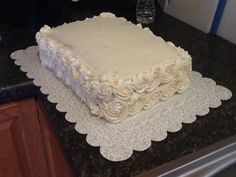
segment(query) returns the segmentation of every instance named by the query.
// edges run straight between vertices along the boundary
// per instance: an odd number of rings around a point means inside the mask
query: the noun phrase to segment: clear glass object
[[[153,22],[155,19],[155,5],[154,0],[137,0],[136,7],[136,18],[137,22],[141,23],[146,24]]]

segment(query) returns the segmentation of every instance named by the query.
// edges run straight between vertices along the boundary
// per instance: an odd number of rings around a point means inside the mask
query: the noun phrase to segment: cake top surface
[[[60,43],[71,51],[73,57],[78,58],[100,74],[112,72],[124,73],[137,72],[148,67],[160,65],[171,60],[176,60],[180,57],[174,48],[167,44],[163,39],[152,34],[152,33],[148,28],[144,29],[139,25],[135,25],[123,18],[118,18],[110,13],[102,13],[101,15],[93,18],[89,18],[83,21],[78,21],[52,28],[51,32],[46,35],[56,42]]]

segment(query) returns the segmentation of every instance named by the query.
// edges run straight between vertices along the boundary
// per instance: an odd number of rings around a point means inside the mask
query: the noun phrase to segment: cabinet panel
[[[36,105],[34,99],[25,99],[27,100],[19,101],[13,103],[2,105],[0,107],[0,171],[0,176],[9,177],[48,177],[48,171],[46,163],[42,140],[40,130],[39,124],[37,116]]]
[[[0,166],[0,174],[5,177],[11,177],[15,176],[18,177],[22,177],[24,176],[20,166],[19,160],[17,156],[17,153],[14,141],[11,130],[13,122],[13,120],[7,120],[9,121],[4,121],[0,123]]]
[[[45,150],[46,156],[48,164],[50,177],[73,177],[74,175],[65,156],[64,152],[50,124],[48,116],[42,105],[40,102],[37,104],[38,110],[38,114],[41,127],[41,129]]]

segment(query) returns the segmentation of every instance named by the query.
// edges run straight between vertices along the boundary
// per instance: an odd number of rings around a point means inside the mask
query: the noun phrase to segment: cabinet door
[[[63,148],[62,150],[61,145],[58,140],[50,124],[48,116],[44,108],[40,102],[39,101],[37,105],[38,109],[38,114],[41,128],[44,145],[45,149],[46,157],[48,165],[50,177],[73,177],[74,175],[64,153]]]
[[[48,172],[46,164],[45,155],[41,136],[39,123],[37,114],[36,105],[34,99],[28,99],[8,104],[0,105],[0,176],[3,177],[48,177]]]

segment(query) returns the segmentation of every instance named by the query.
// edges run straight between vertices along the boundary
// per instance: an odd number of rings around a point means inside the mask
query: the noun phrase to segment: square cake
[[[74,91],[89,108],[92,114],[105,119],[113,123],[119,122],[138,113],[143,110],[148,109],[160,101],[165,101],[176,93],[181,93],[187,89],[189,85],[189,79],[191,71],[191,57],[188,52],[170,42],[166,42],[160,37],[154,35],[148,28],[144,28],[139,24],[135,25],[124,18],[118,17],[110,13],[103,13],[92,18],[88,18],[82,21],[78,21],[52,28],[46,25],[40,29],[36,36],[39,49],[39,57],[43,65],[53,71],[55,75]]]

